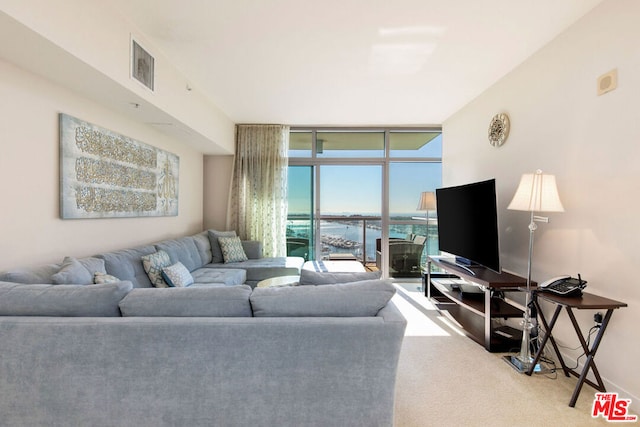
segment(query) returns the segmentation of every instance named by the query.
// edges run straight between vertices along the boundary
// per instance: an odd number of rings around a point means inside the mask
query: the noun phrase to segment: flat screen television
[[[456,264],[468,267],[473,266],[481,266],[500,273],[501,269],[500,263],[497,206],[495,179],[471,183],[463,185],[436,189],[436,203],[437,209],[439,250],[456,256]]]

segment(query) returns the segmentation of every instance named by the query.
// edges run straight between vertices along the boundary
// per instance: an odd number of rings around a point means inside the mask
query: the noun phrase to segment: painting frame
[[[66,219],[111,218],[169,216],[177,216],[179,205],[179,156],[66,114],[59,113],[60,133],[60,218]]]

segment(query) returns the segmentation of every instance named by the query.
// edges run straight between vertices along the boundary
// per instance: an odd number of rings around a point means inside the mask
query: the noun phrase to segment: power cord
[[[600,324],[596,324],[598,325],[593,326],[590,328],[588,333],[586,342],[587,346],[587,348],[590,348],[592,335],[600,328]],[[576,370],[579,366],[579,360],[587,354],[583,350],[582,354],[577,357],[575,366],[570,368]],[[579,346],[574,348],[570,348],[565,346],[561,346],[561,347],[572,350],[577,350],[581,348],[583,346]]]
[[[546,347],[550,344],[547,343],[538,361],[541,367],[541,371],[548,379],[556,379],[558,378],[556,362],[552,359],[545,356]],[[533,331],[537,331],[531,336],[529,343],[530,348],[534,354],[538,351],[539,342],[538,338],[540,334],[545,335],[546,333],[545,329],[534,321],[534,326]],[[596,324],[589,329],[586,342],[587,348],[590,348],[592,336],[601,326],[603,320],[602,313],[596,313],[594,316],[594,321]],[[535,305],[531,300],[528,306],[531,311],[531,319],[537,319],[537,313]],[[583,351],[576,360],[576,366],[567,368],[574,370],[578,368],[580,361],[587,353]],[[573,348],[557,344],[560,347],[565,349],[574,351],[582,348],[581,345]],[[519,352],[520,348],[513,348],[510,352]]]
[[[547,342],[539,360],[542,372],[548,379],[557,379],[558,377],[556,362],[552,359],[545,356],[545,352],[548,344]],[[591,340],[594,334],[600,328],[602,320],[600,312],[593,317],[596,324],[589,329],[586,341],[587,348],[590,348],[591,344]],[[532,337],[530,341],[530,346],[537,350],[539,343],[538,336]],[[574,370],[578,368],[580,361],[587,353],[583,351],[581,355],[576,360],[576,366],[567,368]],[[557,344],[560,347],[565,349],[574,351],[582,348],[581,345],[573,348]],[[546,333],[545,329],[540,325],[538,325],[539,334],[545,335]],[[514,349],[511,351],[519,351],[519,349]],[[601,318],[597,318],[599,314]]]
[[[558,378],[556,364],[554,360],[546,356],[545,355],[548,342],[543,349],[540,357],[538,361],[540,365],[540,373],[544,375],[546,378],[554,380]],[[530,344],[537,352],[540,344],[538,337],[541,333],[544,336],[545,333],[544,328],[538,325],[537,328],[533,328],[538,332],[536,336],[531,338],[531,342]]]

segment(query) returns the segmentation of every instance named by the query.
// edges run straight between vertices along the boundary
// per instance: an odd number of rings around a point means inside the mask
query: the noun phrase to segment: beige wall
[[[203,155],[158,131],[113,112],[0,59],[0,199],[3,205],[0,214],[0,270],[14,267],[61,261],[65,255],[84,256],[107,250],[121,248],[200,231],[203,223]],[[59,140],[58,115],[61,111],[143,142],[177,154],[180,160],[179,216],[173,217],[72,220],[61,220],[59,216]]]
[[[204,161],[204,216],[203,220],[205,229],[228,230],[228,210],[230,190],[233,167],[233,156],[205,156]]]
[[[589,283],[586,291],[626,302],[630,307],[616,311],[596,358],[600,372],[612,390],[621,392],[632,399],[636,412],[640,406],[640,377],[635,373],[640,354],[637,344],[640,340],[640,289],[638,271],[640,259],[637,243],[640,233],[640,222],[637,217],[640,207],[640,118],[638,104],[640,89],[640,51],[637,44],[640,34],[637,19],[640,14],[640,3],[632,0],[610,0],[605,2],[443,124],[443,185],[454,185],[493,177],[497,178],[503,268],[526,276],[528,247],[528,214],[506,209],[522,174],[540,169],[556,175],[560,193],[566,212],[549,214],[551,223],[540,225],[535,236],[533,279],[539,281],[561,274],[582,275]],[[486,140],[490,118],[497,112],[507,112],[511,119],[511,134],[502,148],[491,147]],[[564,312],[558,324],[556,337],[568,355],[575,360],[579,353],[567,349],[580,346]],[[614,68],[618,69],[619,89],[602,96],[596,96],[596,78]],[[581,325],[586,329],[593,325],[593,311],[578,312]],[[592,399],[587,388],[579,399]]]

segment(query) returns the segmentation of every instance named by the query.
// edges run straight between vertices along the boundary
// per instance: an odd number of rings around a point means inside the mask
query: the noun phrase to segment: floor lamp
[[[528,255],[526,303],[523,322],[523,332],[520,353],[516,356],[511,356],[510,363],[521,372],[527,372],[533,361],[530,347],[531,331],[534,326],[531,320],[530,304],[532,300],[531,287],[531,279],[534,233],[537,228],[536,222],[549,222],[548,217],[537,216],[534,212],[563,212],[564,210],[558,194],[555,175],[543,174],[541,170],[537,170],[534,174],[523,174],[515,194],[507,209],[530,212],[529,237],[529,251]]]
[[[426,191],[421,193],[420,199],[417,208],[418,211],[426,211],[425,218],[427,223],[426,242],[427,256],[429,256],[429,211],[435,210],[436,204],[435,193]]]

